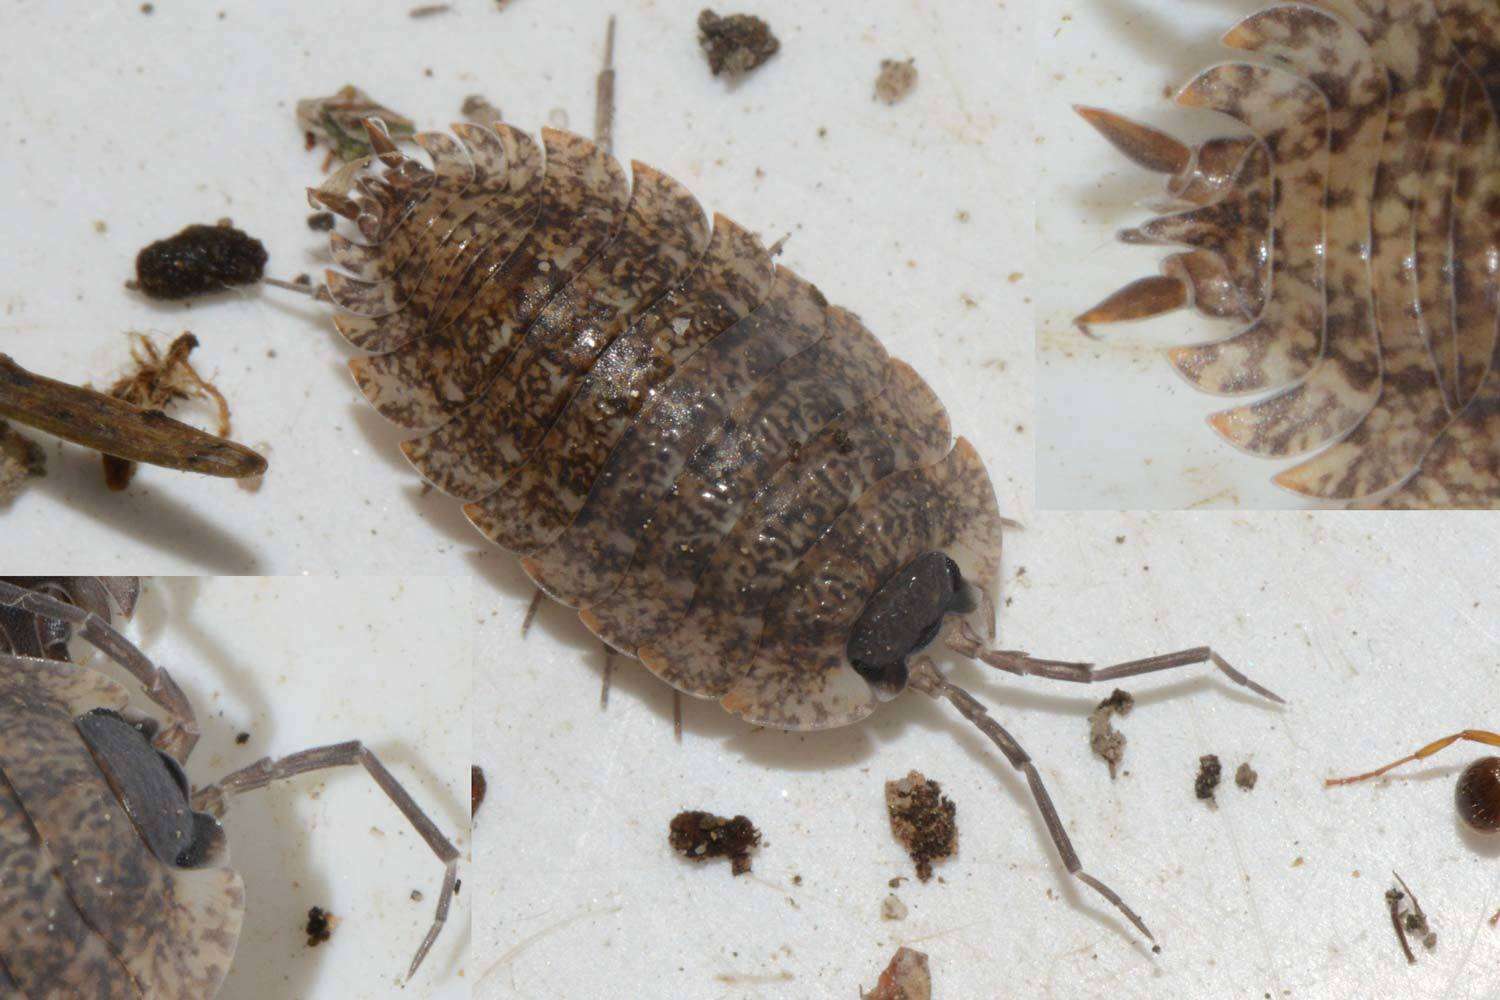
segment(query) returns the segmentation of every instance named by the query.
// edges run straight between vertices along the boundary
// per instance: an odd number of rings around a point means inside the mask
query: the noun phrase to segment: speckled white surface
[[[1072,111],[1073,104],[1097,105],[1156,126],[1189,141],[1245,131],[1238,123],[1210,112],[1177,108],[1170,98],[1204,67],[1241,57],[1217,41],[1241,17],[1265,5],[1264,0],[1207,0],[1186,4],[1170,0],[1047,0],[1039,15],[1038,122],[1036,275],[1038,347],[1038,506],[1048,509],[1176,509],[1194,507],[1301,507],[1307,502],[1271,484],[1271,476],[1294,463],[1250,457],[1224,442],[1205,422],[1208,415],[1234,403],[1199,391],[1173,371],[1164,348],[1222,337],[1234,328],[1183,310],[1150,321],[1097,326],[1098,340],[1087,339],[1073,326],[1073,318],[1131,280],[1155,274],[1168,249],[1120,244],[1114,233],[1155,215],[1145,202],[1163,197],[1163,178],[1129,162]]]
[[[607,712],[598,708],[603,655],[566,610],[546,604],[525,643],[516,638],[526,598],[518,574],[501,582],[509,599],[482,627],[476,676],[476,757],[490,772],[490,802],[476,819],[476,865],[490,874],[476,905],[476,996],[536,1000],[589,997],[848,998],[871,986],[898,943],[930,954],[936,997],[1281,998],[1403,997],[1490,1000],[1500,996],[1500,931],[1487,922],[1500,906],[1500,840],[1462,829],[1451,804],[1456,773],[1483,751],[1465,745],[1384,784],[1325,790],[1324,777],[1372,768],[1465,725],[1493,725],[1500,654],[1497,522],[1485,515],[1209,514],[1044,514],[1008,541],[1000,642],[1043,655],[1108,661],[1211,642],[1230,660],[1289,699],[1287,709],[1270,707],[1198,668],[1130,683],[1137,707],[1117,725],[1129,741],[1118,781],[1089,752],[1087,714],[1110,691],[995,677],[965,665],[951,675],[986,702],[1036,759],[1087,868],[1121,892],[1152,926],[1165,950],[1154,958],[1105,905],[1066,877],[1020,779],[950,711],[909,692],[861,726],[807,737],[748,729],[708,702],[687,702],[683,744],[673,743],[671,691],[633,662],[620,662]],[[913,872],[888,831],[881,785],[915,767],[940,782],[958,805],[960,852],[932,881],[895,890],[911,913],[902,923],[880,919],[889,878]],[[694,866],[669,852],[667,823],[683,807],[749,815],[766,835],[751,877],[731,878],[727,864]],[[1439,936],[1437,950],[1406,966],[1384,910],[1393,867],[1415,889]],[[1227,770],[1216,811],[1193,798],[1198,757],[1216,752]],[[1236,789],[1229,776],[1247,759],[1261,776],[1253,792]]]
[[[136,616],[124,630],[159,665],[169,670],[193,701],[204,735],[187,769],[194,785],[203,785],[256,760],[355,738],[362,738],[457,846],[464,858],[460,875],[470,884],[468,831],[469,681],[473,614],[469,581],[427,577],[341,578],[159,578],[148,580]],[[220,997],[227,1000],[382,998],[397,995],[451,1000],[469,996],[469,891],[460,891],[446,928],[415,979],[401,990],[408,962],[430,924],[444,867],[360,768],[311,775],[234,798],[225,819],[232,862],[246,882],[247,911],[236,960]],[[342,918],[328,943],[310,949],[301,930],[314,904]]]
[[[956,428],[977,440],[1008,511],[1026,513],[1030,503],[1032,343],[1026,272],[1028,125],[1016,116],[1027,87],[1025,4],[917,5],[891,0],[836,12],[786,0],[751,5],[771,17],[786,45],[774,64],[736,88],[709,77],[696,41],[696,1],[572,2],[459,0],[448,14],[412,21],[406,2],[163,3],[144,16],[133,5],[19,4],[0,40],[0,124],[14,144],[0,165],[0,208],[10,251],[0,278],[0,347],[28,368],[72,381],[108,384],[125,364],[129,328],[169,335],[192,328],[203,344],[193,358],[230,399],[239,441],[269,445],[271,469],[260,492],[162,470],[143,470],[124,497],[104,490],[93,456],[47,441],[51,473],[3,514],[8,558],[27,565],[192,573],[379,572],[469,572],[480,543],[453,503],[421,489],[395,446],[400,437],[362,401],[343,364],[351,354],[316,304],[272,289],[226,294],[185,306],[153,303],[122,289],[138,248],[187,224],[229,216],[269,247],[271,273],[289,277],[324,266],[327,239],[307,229],[304,187],[320,179],[321,153],[306,153],[291,110],[299,97],[328,94],[351,80],[431,129],[458,119],[464,96],[481,91],[524,129],[560,122],[588,131],[607,12],[619,14],[616,153],[650,163],[688,183],[708,211],[722,211],[772,240],[791,233],[782,261],[816,281],[832,300],[858,312],[894,353],[911,360],[954,410]],[[915,56],[922,79],[914,95],[894,109],[874,102],[873,83],[881,58]],[[66,34],[75,58],[59,74],[55,39]]]

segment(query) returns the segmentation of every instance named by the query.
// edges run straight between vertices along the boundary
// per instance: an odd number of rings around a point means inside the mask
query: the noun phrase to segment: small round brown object
[[[1464,822],[1477,831],[1487,833],[1500,832],[1500,756],[1490,756],[1477,759],[1463,771],[1457,783],[1455,795],[1456,806]]]

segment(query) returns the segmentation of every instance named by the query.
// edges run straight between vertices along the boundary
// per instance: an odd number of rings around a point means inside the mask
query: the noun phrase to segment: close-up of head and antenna
[[[1462,822],[1475,832],[1487,834],[1500,833],[1500,756],[1488,755],[1476,759],[1461,772],[1455,786],[1455,806]],[[1406,764],[1426,759],[1461,741],[1500,748],[1500,734],[1484,730],[1468,729],[1436,740],[1408,755],[1369,772],[1346,777],[1326,779],[1325,786],[1333,787],[1359,783],[1382,777],[1393,770]]]

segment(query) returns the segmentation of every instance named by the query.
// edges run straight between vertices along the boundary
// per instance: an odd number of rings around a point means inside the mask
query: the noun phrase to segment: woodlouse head
[[[948,613],[967,614],[977,607],[973,587],[964,579],[957,563],[943,552],[933,551],[917,557],[885,581],[870,598],[850,632],[847,648],[848,661],[882,698],[891,698],[905,689],[908,678],[907,658],[934,642]]]
[[[1463,821],[1474,830],[1484,833],[1500,833],[1500,756],[1488,756],[1476,760],[1461,773],[1455,789],[1455,804]]]

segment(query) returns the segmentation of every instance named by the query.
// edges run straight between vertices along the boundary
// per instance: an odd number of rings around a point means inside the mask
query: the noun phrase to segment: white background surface
[[[1296,460],[1267,460],[1242,453],[1222,440],[1205,421],[1209,414],[1257,397],[1220,398],[1198,391],[1171,368],[1164,349],[1224,336],[1234,328],[1183,309],[1149,321],[1096,326],[1097,341],[1084,338],[1072,319],[1130,281],[1156,273],[1171,248],[1122,245],[1114,234],[1156,215],[1144,202],[1165,196],[1164,177],[1133,165],[1072,111],[1074,103],[1102,107],[1165,130],[1188,142],[1245,131],[1239,123],[1210,112],[1177,108],[1171,97],[1198,72],[1216,63],[1244,58],[1217,41],[1240,18],[1267,4],[1259,0],[1072,0],[1044,3],[1039,18],[1036,240],[1038,360],[1038,506],[1047,509],[1177,509],[1193,507],[1301,507],[1308,502],[1271,484],[1271,477]]]
[[[195,787],[259,760],[354,738],[363,739],[462,853],[460,876],[470,884],[467,781],[470,723],[468,700],[472,611],[468,581],[344,577],[321,579],[149,579],[135,618],[124,630],[157,664],[169,670],[193,701],[204,735],[187,768]],[[431,921],[444,867],[362,768],[343,768],[296,779],[232,798],[224,821],[232,863],[246,883],[247,911],[234,966],[220,996],[224,1000],[411,996],[455,999],[468,996],[469,891],[460,891],[448,923],[416,978],[402,991],[397,988]],[[342,918],[328,942],[309,949],[303,929],[308,909],[316,904]],[[140,708],[152,710],[137,686],[121,675]],[[245,745],[234,743],[239,732],[251,734]]]

